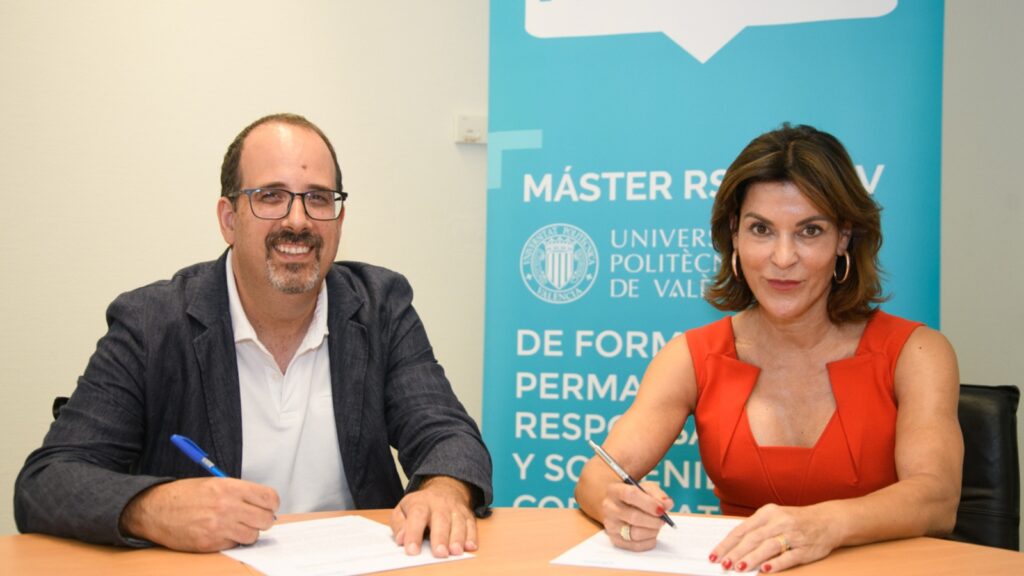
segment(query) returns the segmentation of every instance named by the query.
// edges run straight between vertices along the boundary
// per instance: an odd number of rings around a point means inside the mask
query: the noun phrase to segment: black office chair
[[[1017,551],[1019,547],[1020,487],[1016,416],[1020,393],[1016,386],[982,386],[963,384],[960,389],[959,418],[964,440],[964,454],[962,492],[955,527],[950,539]]]
[[[54,398],[52,406],[52,414],[55,421],[58,418],[62,409],[69,399],[70,398],[62,396],[58,396]]]

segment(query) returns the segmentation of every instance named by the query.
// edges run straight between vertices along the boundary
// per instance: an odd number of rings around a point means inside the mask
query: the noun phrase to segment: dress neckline
[[[809,446],[781,445],[772,445],[762,446],[754,435],[747,412],[746,407],[753,390],[753,385],[743,402],[741,418],[745,421],[746,427],[754,446],[761,455],[763,449],[770,453],[787,451],[809,456],[815,450],[837,422],[839,413],[839,396],[836,392],[830,367],[854,360],[865,353],[864,348],[868,333],[877,316],[877,311],[872,313],[864,327],[853,355],[826,363],[829,385],[833,395],[836,405],[828,420],[813,444]],[[734,316],[728,316],[728,341],[730,345],[729,354],[735,361],[756,370],[758,377],[761,371],[760,367],[741,360],[738,356],[735,340],[735,333],[733,329],[733,322]]]

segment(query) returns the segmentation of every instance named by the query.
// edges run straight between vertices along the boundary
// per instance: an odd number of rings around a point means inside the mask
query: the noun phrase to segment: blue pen
[[[211,474],[218,477],[228,477],[209,458],[207,454],[196,444],[190,439],[181,435],[173,434],[171,438],[172,443],[189,458],[204,468]]]

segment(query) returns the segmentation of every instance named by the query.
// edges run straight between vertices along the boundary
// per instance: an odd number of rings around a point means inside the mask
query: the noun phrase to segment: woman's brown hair
[[[845,148],[834,136],[809,126],[784,124],[778,129],[758,136],[747,145],[729,167],[716,195],[711,215],[711,233],[714,247],[720,253],[723,264],[704,297],[715,307],[724,311],[741,311],[755,304],[754,294],[743,280],[734,276],[730,263],[734,252],[733,240],[742,204],[749,186],[759,182],[791,182],[826,216],[842,228],[849,226],[852,234],[848,246],[850,269],[843,283],[833,280],[828,300],[829,318],[836,323],[866,319],[886,297],[882,295],[878,257],[882,242],[879,207],[865,189]],[[836,274],[840,280],[847,274],[845,258],[839,257],[836,264]],[[738,263],[742,277],[742,258]]]

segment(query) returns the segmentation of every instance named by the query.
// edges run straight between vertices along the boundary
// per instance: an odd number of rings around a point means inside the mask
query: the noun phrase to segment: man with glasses
[[[20,530],[125,545],[156,543],[179,550],[212,551],[252,542],[283,512],[394,507],[391,524],[397,544],[416,555],[428,530],[434,556],[458,554],[478,547],[475,514],[483,515],[491,501],[491,461],[476,426],[452,392],[411,303],[412,290],[402,275],[355,261],[335,263],[347,199],[334,149],[322,131],[300,115],[280,114],[258,119],[238,135],[225,154],[217,212],[221,232],[229,247],[219,260],[187,267],[172,278],[122,295],[107,310],[108,327],[74,392],[39,448],[28,457],[15,488],[15,515]],[[212,477],[176,450],[169,437],[175,433],[192,439],[229,478]],[[404,491],[390,448],[394,446],[410,479]]]

